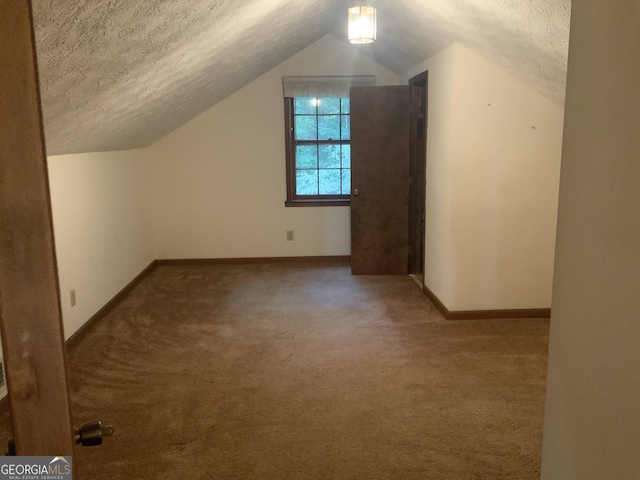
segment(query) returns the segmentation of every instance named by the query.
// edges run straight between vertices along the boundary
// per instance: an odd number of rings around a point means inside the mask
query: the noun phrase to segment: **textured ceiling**
[[[346,8],[352,2],[340,0],[33,0],[48,154],[131,149],[149,145],[328,33],[344,39]],[[568,0],[373,0],[368,3],[379,8],[378,40],[374,46],[357,47],[396,73],[401,73],[455,41],[459,42],[481,54],[538,90],[558,101],[564,98],[570,5]]]
[[[374,45],[364,45],[363,51],[394,72],[404,72],[416,64],[455,42],[461,43],[499,66],[540,92],[560,103],[564,101],[571,1],[567,0],[380,0],[372,3],[378,7],[378,39]]]

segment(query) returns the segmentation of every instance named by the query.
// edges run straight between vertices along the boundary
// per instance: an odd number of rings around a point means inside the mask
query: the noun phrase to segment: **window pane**
[[[344,114],[350,114],[350,98],[342,98],[341,101],[341,113]]]
[[[296,195],[318,195],[318,179],[317,170],[296,170]]]
[[[351,178],[350,169],[343,169],[342,172],[342,194],[346,195],[350,194],[351,188]]]
[[[316,140],[317,136],[317,116],[295,116],[295,136],[296,140]]]
[[[298,97],[294,99],[294,114],[307,114],[316,115],[316,106],[317,102],[315,97]]]
[[[319,168],[340,168],[340,145],[319,145],[318,149],[319,151]]]
[[[350,145],[342,145],[341,166],[343,168],[350,168]]]
[[[350,153],[350,145],[343,145],[342,142],[350,142],[350,98],[308,97],[293,98],[294,117],[293,147],[295,170],[295,196],[349,195],[351,190]]]
[[[316,145],[298,145],[296,148],[296,169],[307,169],[311,168],[314,169],[318,167],[317,149]]]
[[[318,116],[318,140],[340,140],[340,117],[341,116],[337,115]]]
[[[323,98],[325,97],[319,99],[318,110],[318,114],[340,114],[340,98]]]
[[[342,136],[341,137],[342,140],[349,140],[350,138],[350,115],[342,115],[341,118],[342,129],[341,132]]]
[[[319,173],[320,182],[319,187],[319,194],[340,194],[341,189],[340,184],[340,169],[321,169],[318,171]]]

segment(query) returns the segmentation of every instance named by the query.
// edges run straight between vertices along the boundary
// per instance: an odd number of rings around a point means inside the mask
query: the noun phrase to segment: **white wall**
[[[551,326],[542,469],[543,480],[566,480],[639,479],[640,474],[640,97],[637,92],[640,81],[640,10],[636,1],[603,2],[596,0],[573,0],[572,12],[565,127],[560,192],[558,231]]]
[[[54,228],[61,293],[65,338],[69,337],[153,261],[148,216],[145,210],[146,201],[141,188],[144,184],[144,167],[142,151],[135,151],[65,155],[48,157],[48,163]],[[71,308],[69,292],[76,289],[77,305]]]
[[[154,250],[156,258],[205,258],[348,255],[350,251],[350,228],[349,207],[285,207],[286,189],[285,174],[284,112],[281,80],[283,75],[331,75],[376,74],[378,85],[396,85],[399,77],[359,52],[356,48],[331,36],[326,36],[273,69],[150,147],[147,152],[152,204],[154,208],[153,223]],[[295,242],[286,242],[286,230],[295,230]]]
[[[462,45],[454,44],[402,76],[404,80],[424,70],[429,69],[429,122],[428,126],[425,284],[452,311],[464,310],[550,308],[562,132],[563,108],[507,74]]]

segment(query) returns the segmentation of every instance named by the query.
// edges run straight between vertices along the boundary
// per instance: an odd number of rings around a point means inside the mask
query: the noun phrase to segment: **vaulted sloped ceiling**
[[[343,0],[33,0],[47,146],[48,154],[131,149],[149,145],[326,34],[332,33],[340,39],[346,36],[346,9],[351,2]],[[379,8],[378,40],[374,46],[356,47],[396,73],[401,73],[455,41],[468,46],[559,103],[563,100],[565,78],[570,6],[569,0],[371,0],[369,4]]]

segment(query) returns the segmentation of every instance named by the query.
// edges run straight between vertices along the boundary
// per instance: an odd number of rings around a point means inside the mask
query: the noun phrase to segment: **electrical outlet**
[[[70,292],[70,299],[71,307],[74,307],[76,304],[76,290],[74,289],[73,288]]]
[[[292,230],[288,230],[287,233],[287,241],[294,241],[294,231]]]

